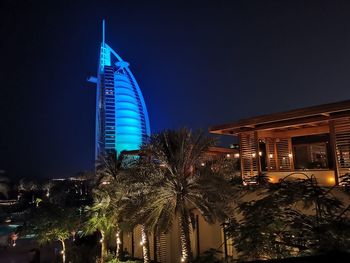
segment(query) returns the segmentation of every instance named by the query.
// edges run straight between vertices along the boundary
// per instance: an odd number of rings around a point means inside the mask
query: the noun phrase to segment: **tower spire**
[[[102,24],[102,43],[104,47],[105,44],[105,19],[103,19]]]

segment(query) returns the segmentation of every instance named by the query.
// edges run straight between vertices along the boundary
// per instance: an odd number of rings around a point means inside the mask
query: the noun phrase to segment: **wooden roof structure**
[[[266,131],[283,132],[298,133],[298,130],[302,129],[309,134],[324,133],[328,127],[328,121],[350,116],[350,100],[297,109],[278,113],[259,116],[240,120],[232,123],[214,126],[210,127],[209,130],[212,133],[226,135],[237,135],[244,132],[251,131]]]
[[[217,146],[210,146],[206,152],[205,154],[208,156],[217,156],[221,155],[234,154],[240,152],[236,149],[229,148]],[[123,151],[123,154],[127,156],[136,156],[140,155],[140,151],[138,150],[132,150],[128,151]]]

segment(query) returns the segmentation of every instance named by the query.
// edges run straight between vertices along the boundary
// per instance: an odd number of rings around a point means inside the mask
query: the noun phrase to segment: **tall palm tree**
[[[149,230],[143,222],[146,215],[146,211],[147,197],[153,189],[149,183],[152,181],[151,177],[147,174],[148,168],[147,168],[149,163],[144,161],[143,159],[138,159],[133,166],[128,169],[128,175],[124,178],[124,182],[128,192],[121,206],[120,205],[121,209],[122,218],[127,218],[128,224],[133,230],[137,225],[141,225],[141,240],[140,244],[142,245],[143,259],[144,263],[150,263],[151,259],[150,257],[149,240],[148,236]]]
[[[101,245],[101,262],[103,263],[104,259],[107,254],[107,242],[106,238],[109,233],[114,229],[116,225],[115,218],[112,211],[110,209],[110,197],[106,191],[100,191],[96,190],[94,193],[94,202],[92,206],[87,208],[87,219],[84,226],[85,234],[90,234],[98,231],[101,237],[100,241]]]
[[[182,262],[191,262],[192,260],[190,237],[190,224],[194,209],[199,211],[207,222],[212,223],[217,219],[223,220],[226,216],[224,207],[231,192],[229,185],[227,182],[214,167],[209,167],[203,166],[203,162],[204,156],[210,146],[214,145],[215,141],[205,136],[203,132],[199,132],[193,133],[187,129],[181,129],[177,131],[172,131],[168,130],[151,138],[150,142],[142,148],[141,153],[146,161],[150,163],[145,169],[144,184],[146,204],[143,209],[145,219],[144,224],[149,229],[153,229],[158,233],[169,231],[175,217],[179,223]]]
[[[94,203],[92,207],[88,208],[88,214],[89,218],[86,225],[86,233],[90,233],[99,230],[101,237],[101,261],[106,254],[106,234],[111,231],[116,231],[117,255],[119,257],[121,252],[120,231],[118,227],[121,215],[121,208],[123,199],[127,190],[126,186],[124,182],[125,172],[123,167],[124,163],[124,154],[117,155],[116,151],[112,151],[101,155],[97,161],[96,170],[96,178],[94,196]]]
[[[98,182],[96,183],[101,183],[101,180],[118,180],[120,172],[124,170],[125,161],[125,157],[122,151],[118,156],[117,151],[113,150],[109,152],[101,154],[98,159],[96,165],[96,171]]]

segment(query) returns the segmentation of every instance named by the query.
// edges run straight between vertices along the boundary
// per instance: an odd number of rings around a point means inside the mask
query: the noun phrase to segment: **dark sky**
[[[350,99],[350,1],[247,1],[203,1],[132,1],[74,1],[2,0],[0,6],[0,47],[1,53],[0,92],[0,169],[6,170],[9,176],[26,177],[49,177],[68,176],[93,167],[94,145],[95,88],[85,81],[88,75],[96,75],[99,44],[101,40],[101,19],[106,18],[106,41],[125,60],[129,62],[146,100],[153,132],[183,126],[206,129],[211,125],[234,121],[241,118],[341,100]]]

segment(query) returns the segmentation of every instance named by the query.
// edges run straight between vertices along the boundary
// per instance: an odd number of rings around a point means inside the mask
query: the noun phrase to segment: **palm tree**
[[[115,226],[114,230],[116,231],[116,250],[117,258],[120,258],[120,254],[122,249],[122,245],[120,237],[121,232],[118,226],[119,221],[121,221],[122,214],[122,210],[121,208],[126,201],[125,196],[128,190],[127,184],[125,182],[125,178],[127,178],[125,166],[127,166],[127,162],[122,152],[118,157],[117,151],[113,150],[106,154],[102,154],[97,161],[96,169],[97,179],[96,185],[98,189],[102,190],[106,195],[107,193],[109,199],[108,208],[111,211],[113,211],[113,215],[112,215]]]
[[[87,219],[84,226],[85,234],[90,234],[98,231],[101,237],[100,241],[101,245],[101,262],[103,263],[105,258],[107,254],[107,248],[106,239],[107,235],[114,229],[116,225],[115,218],[113,212],[110,208],[110,197],[106,191],[102,191],[96,190],[94,193],[94,202],[92,206],[87,208]]]
[[[104,154],[101,154],[98,159],[96,165],[96,170],[98,182],[97,183],[99,184],[103,182],[103,180],[113,180],[111,179],[118,180],[119,178],[120,172],[124,170],[125,161],[125,157],[122,151],[118,156],[117,151],[113,150],[109,152]]]
[[[121,247],[120,234],[120,230],[118,226],[121,220],[122,214],[122,207],[125,202],[125,197],[128,188],[124,182],[125,174],[124,163],[124,154],[117,155],[116,151],[112,151],[101,155],[97,161],[96,168],[96,174],[95,189],[93,193],[94,197],[94,201],[92,206],[87,208],[87,220],[85,226],[85,233],[88,234],[97,231],[100,233],[101,237],[100,241],[101,245],[101,262],[103,262],[104,258],[107,254],[107,243],[106,236],[112,231],[116,231],[116,251],[117,257],[120,257]]]
[[[144,197],[145,189],[141,181],[145,178],[139,172],[140,164],[139,160],[131,159],[129,160],[121,153],[118,157],[116,151],[111,151],[106,155],[102,155],[99,159],[97,165],[97,180],[98,188],[102,189],[108,193],[110,199],[109,206],[110,211],[113,211],[113,214],[116,226],[115,230],[116,232],[117,249],[116,254],[119,259],[122,246],[119,236],[120,236],[121,230],[119,226],[121,224],[128,229],[134,229],[142,220],[143,213],[141,208],[145,201]],[[140,242],[143,248],[143,257],[145,263],[150,263],[150,254],[148,232],[145,226],[141,224],[141,234],[142,238]]]
[[[187,129],[183,129],[176,131],[172,131],[168,130],[151,138],[150,142],[143,147],[140,154],[147,157],[142,158],[149,163],[144,169],[147,176],[143,176],[143,187],[146,201],[142,210],[144,217],[144,224],[148,229],[152,229],[159,233],[169,231],[175,217],[177,219],[180,231],[180,239],[182,255],[181,262],[192,262],[190,235],[190,220],[194,210],[199,211],[207,222],[212,223],[217,219],[223,220],[226,216],[224,207],[223,207],[231,193],[231,189],[226,181],[214,167],[202,166],[204,156],[209,147],[215,144],[215,140],[206,137],[203,132],[199,132],[193,133]]]
[[[134,229],[137,225],[141,225],[141,240],[140,244],[142,245],[143,257],[144,263],[150,263],[150,257],[149,240],[148,235],[149,229],[143,223],[144,218],[146,217],[146,213],[145,209],[147,202],[147,197],[153,189],[149,183],[152,181],[151,177],[147,175],[148,167],[149,162],[144,162],[143,158],[135,162],[133,166],[128,169],[128,175],[124,179],[124,184],[127,189],[127,195],[124,196],[124,200],[121,206],[119,202],[119,206],[122,218],[127,218],[127,222],[131,229]]]

